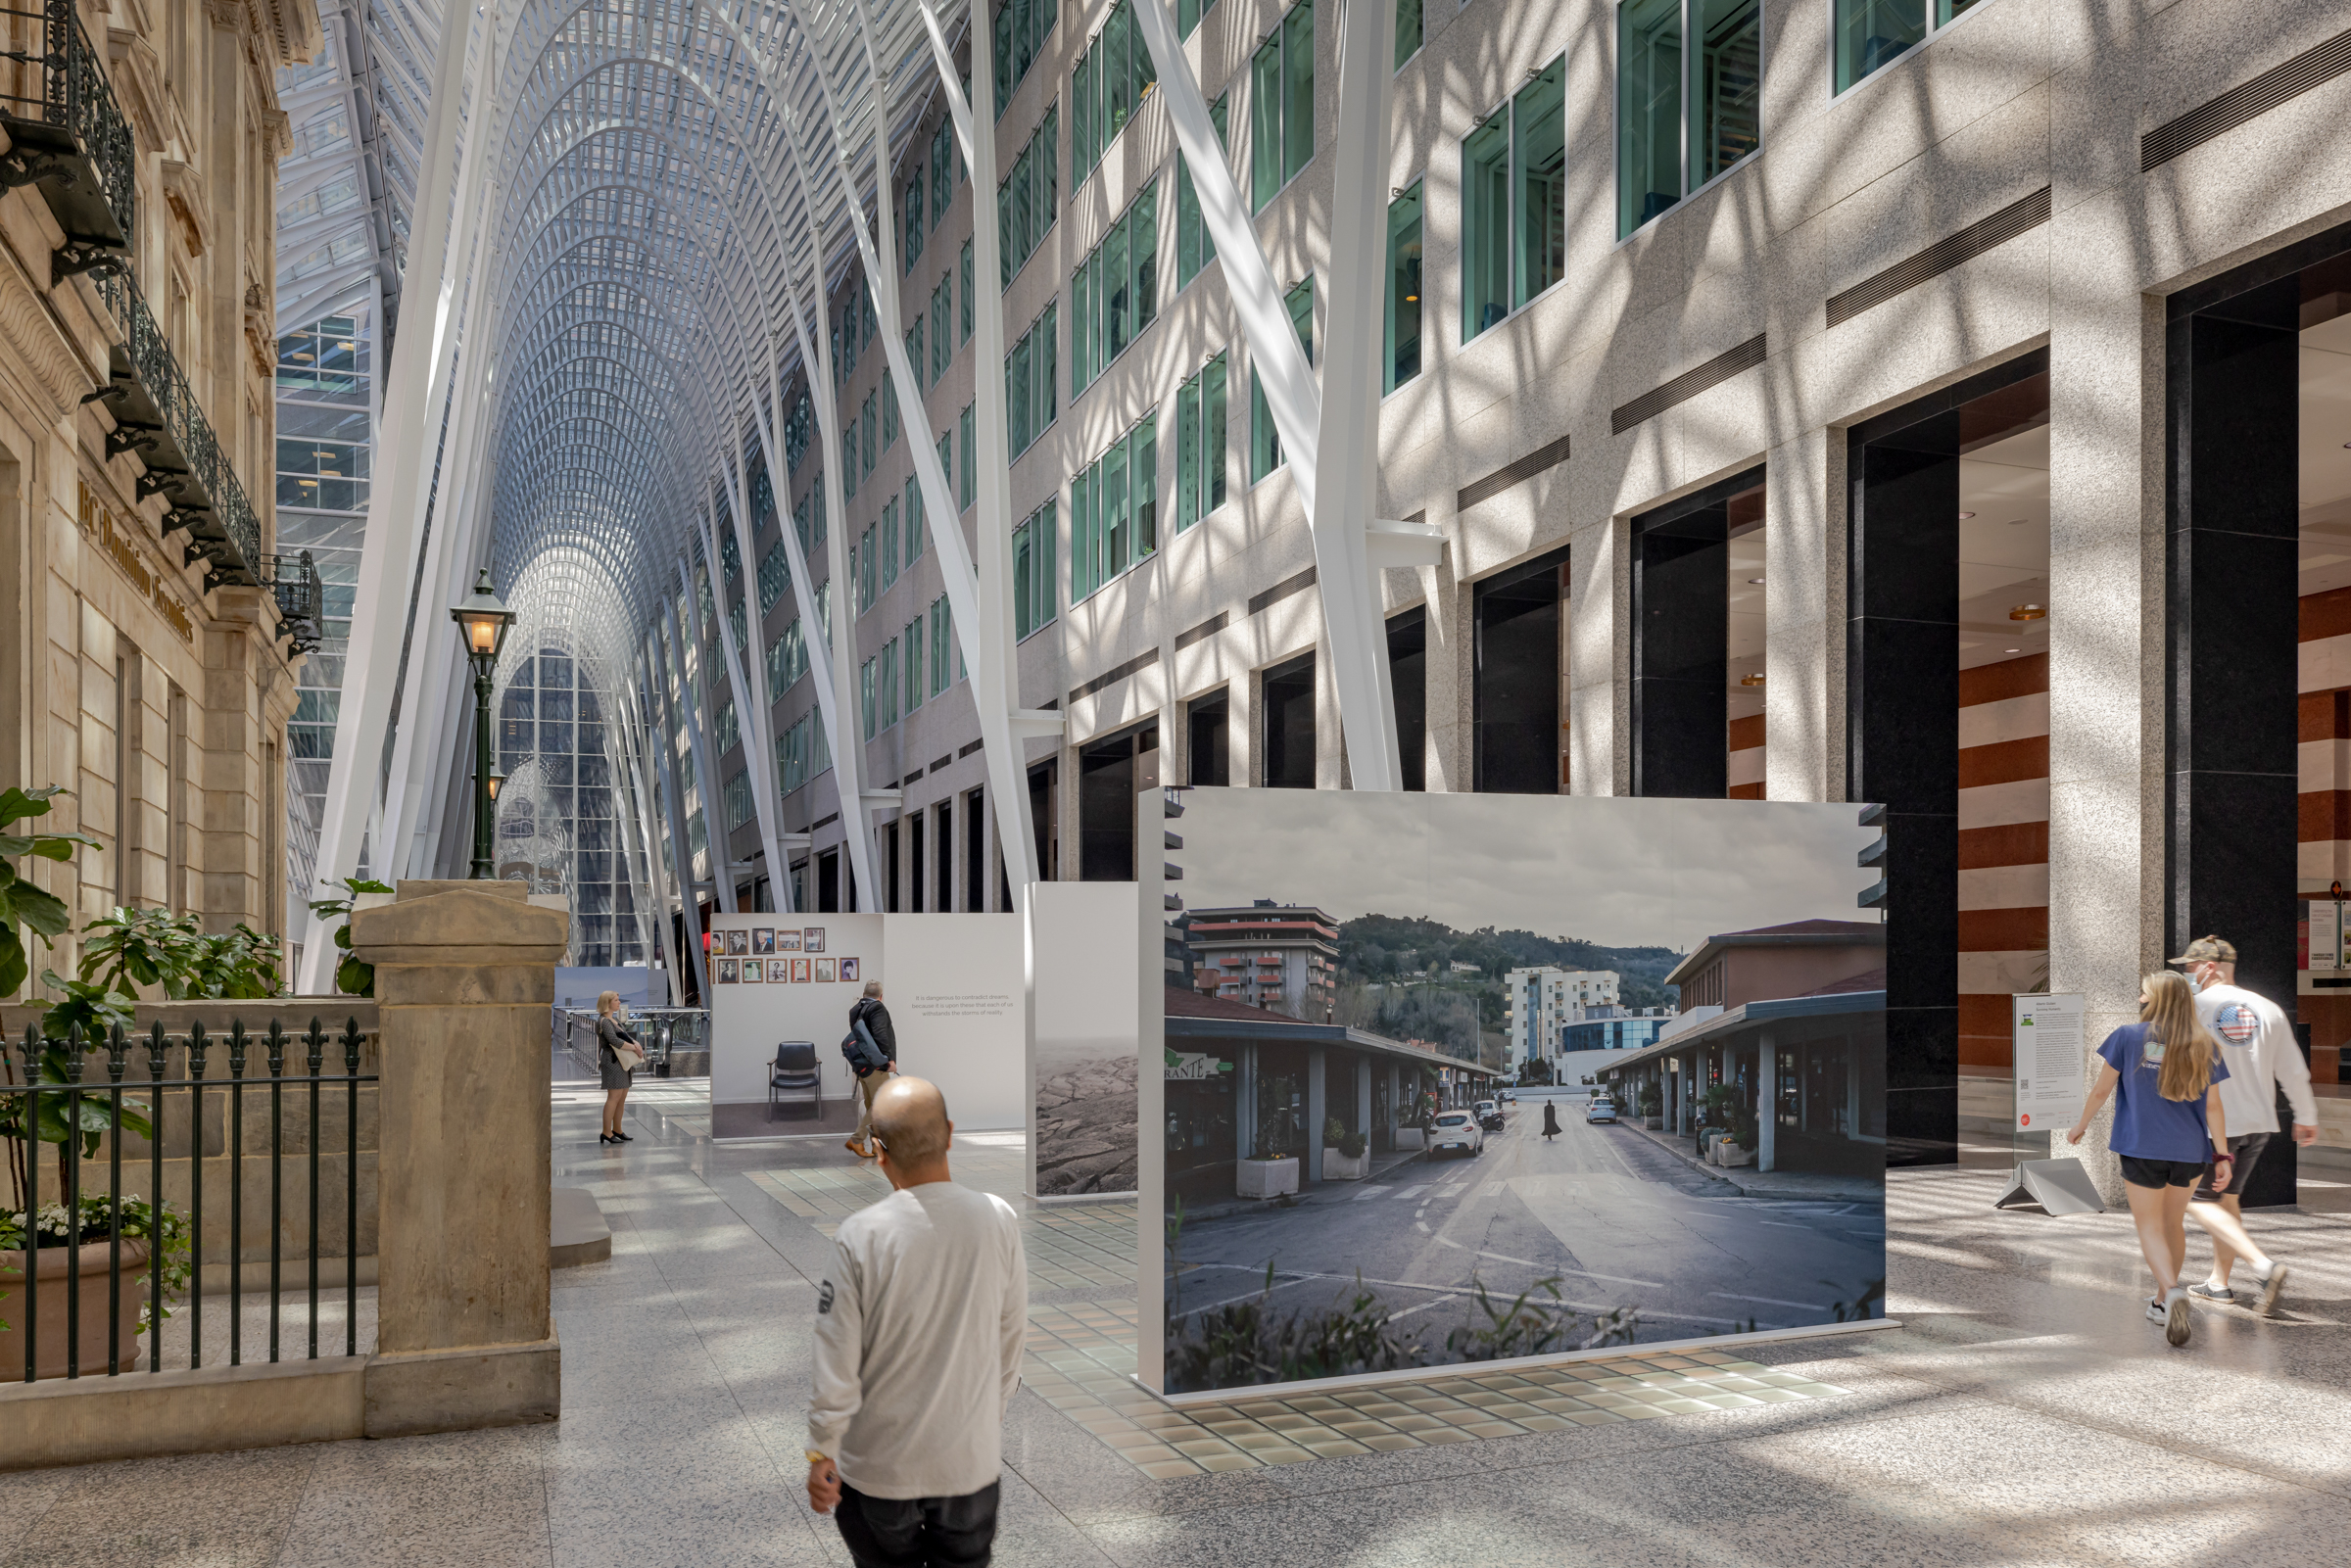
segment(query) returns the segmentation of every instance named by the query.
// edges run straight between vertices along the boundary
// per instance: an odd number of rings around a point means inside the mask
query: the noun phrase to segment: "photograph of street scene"
[[[1883,1314],[1885,926],[1859,899],[1877,878],[1857,862],[1879,835],[1852,804],[1193,788],[1173,792],[1165,927],[1163,1351],[1163,1391],[1178,1393],[1848,1322]]]

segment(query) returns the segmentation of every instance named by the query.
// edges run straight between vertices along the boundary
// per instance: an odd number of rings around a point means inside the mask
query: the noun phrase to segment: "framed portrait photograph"
[[[776,942],[775,951],[779,953],[794,953],[802,950],[802,935],[798,929],[781,929],[775,932]]]
[[[769,955],[775,951],[775,933],[774,928],[752,928],[750,952],[755,955]]]
[[[825,949],[825,927],[808,927],[803,930],[803,950],[811,954],[822,953]]]
[[[809,983],[811,979],[811,961],[805,957],[791,960],[791,980],[794,983]]]
[[[815,973],[815,982],[820,983],[832,983],[836,981],[837,965],[835,960],[828,958],[821,958],[814,961]]]
[[[723,933],[726,955],[739,957],[747,954],[749,933],[744,929],[738,928],[725,930]]]
[[[720,984],[734,984],[740,982],[740,961],[732,959],[720,959],[718,963],[718,971],[716,982]]]
[[[844,982],[856,982],[860,980],[860,960],[855,957],[841,957],[840,961],[840,979]]]
[[[783,959],[772,959],[767,962],[767,983],[788,983],[791,978],[791,961]]]
[[[752,957],[742,962],[742,982],[751,984],[763,982],[764,961]]]

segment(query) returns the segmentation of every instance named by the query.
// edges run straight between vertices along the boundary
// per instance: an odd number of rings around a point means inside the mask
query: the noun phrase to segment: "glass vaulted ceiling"
[[[519,613],[500,685],[544,648],[580,661],[580,689],[625,685],[637,641],[684,556],[698,560],[696,508],[718,479],[726,442],[750,440],[751,412],[801,378],[801,335],[824,331],[826,298],[857,265],[837,166],[836,129],[855,165],[866,217],[879,211],[872,152],[876,114],[887,117],[892,153],[927,107],[936,77],[917,0],[489,0],[474,16],[467,65],[480,70],[492,28],[490,112],[459,134],[488,155],[482,275],[457,278],[445,305],[452,324],[465,319],[469,290],[486,290],[476,343],[455,342],[456,378],[489,378],[489,559],[498,589]],[[417,201],[454,199],[456,170],[422,171],[425,125],[444,15],[430,0],[321,0],[328,50],[282,80],[297,145],[280,188],[279,323],[289,335],[348,321],[377,366],[389,366],[394,334],[430,324],[402,299],[402,279],[431,276],[436,264],[406,254]],[[340,662],[330,641],[306,691],[313,747],[329,743]],[[356,583],[357,530],[318,524],[311,531],[325,553],[328,576]],[[455,488],[439,451],[376,454],[375,463],[431,462],[437,500]],[[963,4],[934,5],[949,39],[964,31]],[[299,778],[290,791],[298,855],[305,830]],[[438,605],[421,607],[415,635],[440,635]],[[446,406],[426,421],[446,439]]]

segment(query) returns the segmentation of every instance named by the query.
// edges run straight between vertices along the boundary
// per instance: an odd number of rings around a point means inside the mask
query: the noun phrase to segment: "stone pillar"
[[[1388,1064],[1388,1107],[1387,1129],[1389,1150],[1394,1150],[1394,1134],[1404,1119],[1405,1110],[1403,1102],[1403,1077],[1401,1064],[1392,1060]]]
[[[1353,1129],[1368,1140],[1372,1132],[1372,1104],[1373,1100],[1372,1066],[1369,1056],[1360,1055],[1356,1059],[1356,1113]]]
[[[1759,1044],[1756,1104],[1757,1135],[1757,1170],[1766,1172],[1775,1169],[1777,1111],[1776,1090],[1779,1061],[1778,1046],[1767,1033]]]
[[[374,966],[382,1031],[378,1353],[366,1373],[366,1433],[379,1437],[552,1420],[560,1413],[559,1354],[550,1309],[550,1061],[546,1034],[554,967],[566,946],[568,918],[529,904],[520,883],[408,880],[389,905],[359,911],[352,922],[355,952]]]
[[[1327,1058],[1326,1047],[1309,1047],[1305,1110],[1305,1152],[1301,1176],[1301,1187],[1320,1181],[1324,1121],[1327,1115],[1326,1075]]]
[[[1236,1161],[1255,1158],[1254,1136],[1257,1123],[1257,1046],[1244,1042],[1239,1046],[1235,1067],[1234,1105]]]

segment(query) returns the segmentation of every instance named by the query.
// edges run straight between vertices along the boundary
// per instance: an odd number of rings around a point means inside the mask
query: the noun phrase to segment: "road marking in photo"
[[[1400,1201],[1413,1199],[1427,1190],[1427,1186],[1422,1184],[1401,1189],[1394,1194],[1395,1198]]]
[[[1598,1273],[1558,1264],[1544,1263],[1488,1251],[1470,1249],[1448,1238],[1438,1237],[1440,1244],[1463,1251],[1474,1251],[1478,1257],[1511,1263],[1533,1269],[1653,1289],[1665,1289],[1664,1283]]]
[[[1779,1306],[1808,1311],[1828,1311],[1829,1307],[1816,1304],[1722,1292],[1709,1292],[1710,1297]]]
[[[1386,1195],[1378,1188],[1367,1188],[1355,1195],[1352,1201],[1361,1202],[1375,1200]]]
[[[1485,1198],[1494,1198],[1502,1196],[1505,1190],[1505,1182],[1498,1180],[1486,1182],[1480,1194]]]

